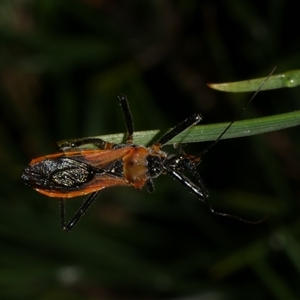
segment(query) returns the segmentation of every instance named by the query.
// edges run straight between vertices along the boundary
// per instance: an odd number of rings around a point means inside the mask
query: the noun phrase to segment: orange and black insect
[[[37,191],[50,197],[61,198],[60,203],[61,225],[63,230],[69,231],[73,228],[97,197],[102,189],[113,186],[132,186],[139,189],[146,187],[149,192],[154,192],[153,179],[162,174],[169,174],[189,189],[203,201],[207,202],[208,193],[195,169],[200,162],[200,157],[185,154],[179,145],[177,148],[180,152],[176,155],[167,153],[161,150],[165,143],[188,128],[195,125],[201,121],[201,115],[195,114],[185,120],[169,131],[150,147],[133,144],[133,121],[126,95],[120,95],[119,98],[124,115],[127,129],[127,138],[125,144],[113,144],[97,138],[88,138],[66,143],[58,147],[61,152],[33,159],[30,163],[22,172],[21,177],[24,183],[32,187]],[[66,223],[65,218],[65,200],[69,198],[90,194],[70,221]],[[197,184],[193,182],[182,173],[188,170],[195,177]],[[92,144],[97,147],[96,151],[87,149]]]
[[[214,141],[198,156],[189,155],[185,153],[180,145],[174,145],[177,150],[178,154],[169,154],[161,150],[166,143],[185,130],[201,122],[201,115],[196,113],[183,121],[169,131],[149,147],[133,144],[134,125],[126,95],[120,95],[119,99],[124,114],[127,131],[127,136],[125,144],[114,144],[98,138],[87,138],[64,143],[58,147],[61,152],[33,159],[30,163],[22,172],[21,177],[24,183],[32,187],[37,191],[48,196],[60,198],[60,212],[62,229],[69,232],[77,223],[97,197],[102,189],[115,186],[132,186],[139,189],[145,187],[150,192],[154,191],[153,179],[163,174],[168,174],[188,189],[202,201],[207,204],[212,212],[217,215],[232,217],[244,221],[240,218],[225,213],[215,212],[208,201],[208,193],[197,170],[202,155],[215,145],[236,120],[231,121],[215,141]],[[65,222],[65,199],[83,195],[89,195],[69,222]],[[255,96],[258,90],[243,108],[241,113]],[[97,148],[93,150],[88,149],[91,144]],[[189,173],[191,178],[187,177],[184,173]]]

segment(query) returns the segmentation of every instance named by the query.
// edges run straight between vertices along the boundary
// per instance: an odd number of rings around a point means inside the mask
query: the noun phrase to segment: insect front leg
[[[183,121],[167,132],[161,137],[159,139],[154,145],[159,146],[161,147],[172,139],[179,134],[189,128],[193,126],[198,124],[202,119],[201,115],[196,113],[196,114],[193,115],[189,117]]]
[[[153,193],[155,189],[154,186],[154,184],[152,178],[150,178],[146,181],[145,185],[147,189],[147,190],[149,193]]]
[[[171,176],[177,180],[183,185],[189,189],[194,194],[203,202],[208,206],[210,211],[214,214],[219,216],[232,218],[241,221],[245,223],[254,224],[258,224],[265,220],[267,217],[267,215],[263,218],[257,221],[251,221],[241,218],[237,216],[226,213],[215,211],[208,199],[208,193],[198,173],[194,173],[194,175],[198,182],[198,185],[194,183],[188,178],[179,172],[174,171],[174,170],[167,171]]]
[[[66,223],[65,218],[65,200],[67,199],[60,199],[59,204],[60,209],[61,227],[63,231],[69,232],[78,222],[97,197],[99,193],[99,191],[97,192],[91,193],[84,201],[80,208],[78,210],[72,218]]]
[[[175,179],[179,182],[186,187],[202,201],[210,206],[208,202],[208,193],[201,180],[197,180],[199,181],[199,185],[197,185],[194,183],[188,178],[179,172],[178,172],[174,170],[168,170],[168,174],[169,174]]]

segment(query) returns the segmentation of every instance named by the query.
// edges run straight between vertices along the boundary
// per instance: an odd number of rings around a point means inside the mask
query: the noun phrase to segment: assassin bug
[[[133,137],[134,128],[132,116],[126,96],[122,94],[118,97],[124,114],[127,131],[127,136],[125,144],[116,144],[105,141],[99,138],[86,138],[63,143],[59,147],[60,152],[33,159],[21,174],[21,179],[28,185],[32,187],[37,191],[50,197],[59,197],[61,224],[63,230],[70,231],[77,223],[94,201],[102,189],[114,186],[132,186],[139,189],[145,187],[150,192],[154,191],[153,179],[163,174],[168,174],[188,189],[202,201],[208,205],[211,212],[217,215],[232,217],[247,222],[243,219],[226,213],[215,212],[208,201],[208,193],[196,169],[201,160],[200,156],[186,154],[180,145],[174,145],[179,154],[169,154],[161,149],[168,141],[187,129],[199,123],[202,118],[200,114],[194,114],[177,125],[166,133],[149,147],[133,144]],[[83,195],[89,195],[84,201],[82,205],[69,222],[65,222],[65,199]],[[202,155],[215,145],[227,131],[235,121],[234,118],[227,126],[215,141],[202,151]],[[257,94],[261,86],[242,109],[240,114]],[[194,182],[183,173],[189,172],[194,179]],[[88,149],[91,144],[95,146],[94,150]]]
[[[181,132],[201,121],[201,115],[195,114],[180,123],[161,137],[158,141],[148,148],[140,145],[133,144],[133,121],[128,102],[126,96],[122,94],[118,97],[124,114],[127,131],[127,136],[125,144],[114,144],[98,138],[88,138],[62,144],[58,147],[61,152],[33,159],[20,175],[22,180],[37,191],[48,196],[61,198],[60,203],[61,226],[63,230],[70,231],[76,224],[96,198],[102,189],[113,186],[132,186],[139,189],[146,187],[149,192],[154,192],[153,179],[162,174],[169,174],[187,187],[202,200],[206,202],[208,194],[195,168],[200,162],[200,157],[185,154],[178,145],[179,155],[171,155],[161,151],[163,145]],[[69,222],[65,223],[65,199],[90,194]],[[191,171],[198,181],[198,186],[181,173],[185,171]],[[86,148],[91,144],[97,147],[95,151]]]

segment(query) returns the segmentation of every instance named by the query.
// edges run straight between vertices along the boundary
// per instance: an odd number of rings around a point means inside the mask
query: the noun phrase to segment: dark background
[[[300,67],[299,13],[293,1],[174,1],[168,0],[130,1],[105,0],[101,1],[0,1],[0,64],[1,68],[0,111],[0,172],[0,299],[296,299],[300,297],[299,275],[300,267],[299,181],[300,177],[299,151],[300,143],[298,128],[258,136],[222,141],[204,156],[199,170],[209,191],[211,204],[216,209],[251,220],[259,220],[268,214],[268,219],[257,226],[214,215],[187,190],[170,178],[163,176],[155,180],[156,191],[152,194],[130,188],[112,188],[102,191],[97,201],[70,234],[63,232],[60,227],[57,199],[48,198],[23,185],[18,175],[32,158],[56,151],[53,141],[69,138],[124,132],[125,127],[117,96],[121,92],[128,94],[136,130],[168,129],[195,112],[201,112],[204,124],[231,121],[251,94],[227,94],[211,90],[205,84],[209,82],[225,82],[267,76],[273,67],[277,66],[276,74]],[[260,92],[240,119],[252,118],[287,112],[299,109],[299,88]],[[69,216],[80,205],[82,198],[67,201]],[[199,153],[207,144],[192,144],[184,148],[190,153]]]

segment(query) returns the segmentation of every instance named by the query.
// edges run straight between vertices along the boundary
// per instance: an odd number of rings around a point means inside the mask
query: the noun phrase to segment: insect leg
[[[149,193],[150,193],[154,192],[155,188],[154,189],[154,184],[152,179],[151,177],[146,181],[145,185]]]
[[[61,228],[64,229],[65,227],[65,199],[63,198],[62,197],[59,201],[60,218],[61,222]]]
[[[194,175],[197,179],[199,185],[194,184],[190,179],[186,177],[182,174],[173,170],[169,170],[168,172],[171,176],[177,180],[183,185],[189,189],[190,189],[192,193],[199,197],[199,199],[207,205],[212,213],[220,216],[227,217],[239,220],[240,221],[251,224],[256,224],[260,223],[265,220],[268,216],[267,215],[263,218],[257,221],[250,221],[231,214],[215,211],[208,200],[208,193],[204,186],[204,185],[199,175],[198,176],[196,172]]]
[[[186,156],[185,150],[184,152],[183,148],[181,144],[177,144],[177,143],[173,145],[174,149],[176,149],[180,155],[184,156],[185,154]]]
[[[189,117],[177,125],[162,136],[155,144],[155,145],[159,145],[161,147],[169,141],[180,133],[189,128],[199,123],[202,119],[201,115],[196,113],[196,114],[193,115]]]
[[[80,147],[87,145],[92,145],[96,147],[98,149],[102,150],[111,148],[111,146],[112,144],[103,140],[99,138],[81,138],[83,139],[79,139],[70,141],[57,142],[57,144],[59,151],[73,151]],[[83,148],[80,150],[83,150],[84,146]]]
[[[198,184],[200,185],[197,185],[194,183],[188,178],[179,172],[177,172],[174,170],[168,170],[168,173],[175,179],[179,182],[186,187],[202,201],[202,202],[207,203],[208,203],[207,197],[208,199],[208,193],[201,180],[198,180]]]
[[[99,191],[92,193],[91,193],[84,201],[82,205],[71,219],[66,223],[65,220],[65,199],[60,199],[59,204],[60,208],[61,226],[63,230],[68,232],[69,231],[77,224],[80,219],[95,200],[99,193]]]
[[[120,94],[118,97],[122,108],[125,120],[125,123],[127,130],[126,144],[132,144],[133,142],[133,134],[134,130],[133,119],[130,109],[129,104],[127,98],[125,94]]]

